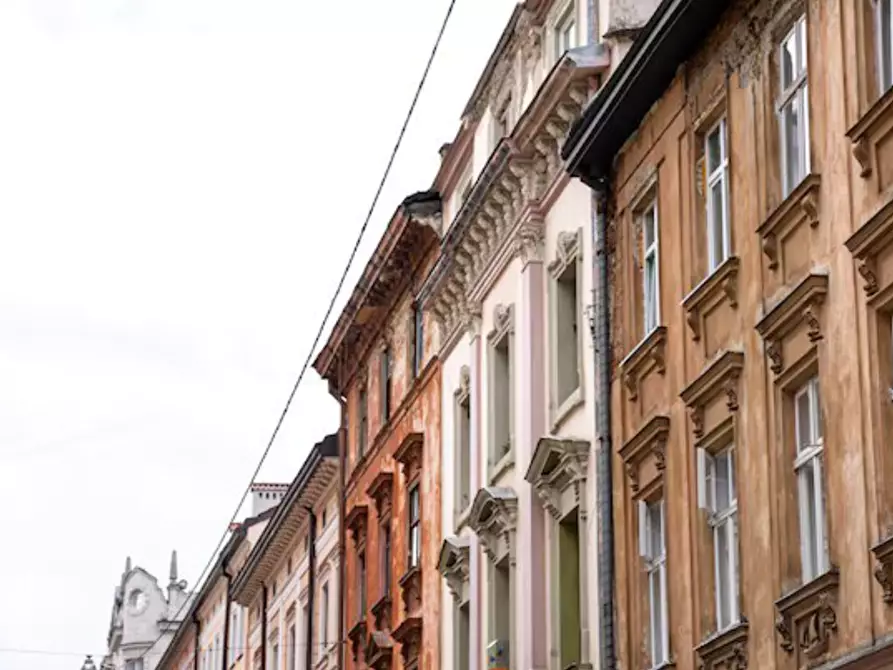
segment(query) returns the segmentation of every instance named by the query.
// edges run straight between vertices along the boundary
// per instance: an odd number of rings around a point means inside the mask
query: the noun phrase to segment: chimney
[[[251,516],[256,516],[279,504],[289,487],[287,484],[255,483],[251,485],[252,501],[252,505]]]

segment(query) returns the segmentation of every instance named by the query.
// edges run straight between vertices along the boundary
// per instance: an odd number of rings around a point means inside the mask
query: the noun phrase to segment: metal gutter
[[[225,615],[223,635],[223,651],[220,670],[227,670],[229,666],[230,644],[230,621],[231,617],[232,593],[231,585],[232,581],[232,577],[229,571],[229,557],[223,561],[222,572],[223,576],[226,582],[226,588]]]
[[[266,670],[267,664],[266,666],[267,636],[267,621],[268,599],[268,590],[266,585],[262,585],[262,602],[261,625],[261,666],[260,670]]]
[[[314,606],[315,600],[316,568],[316,550],[315,546],[316,538],[316,516],[311,508],[308,506],[307,511],[309,515],[309,553],[308,560],[309,564],[308,571],[308,610],[309,614],[307,622],[307,643],[305,657],[306,668],[313,668],[313,622],[315,618]],[[320,646],[320,653],[327,651]]]
[[[342,416],[339,445],[339,464],[338,487],[339,511],[339,566],[338,629],[338,668],[346,667],[344,661],[345,631],[345,610],[344,603],[346,595],[346,587],[345,583],[346,577],[345,554],[346,534],[344,525],[345,511],[345,488],[346,456],[348,448],[348,422],[347,403],[345,397],[339,396],[337,399],[341,407]]]

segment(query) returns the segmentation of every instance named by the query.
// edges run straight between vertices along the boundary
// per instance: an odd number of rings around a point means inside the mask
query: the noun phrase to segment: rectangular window
[[[238,631],[238,624],[239,612],[237,608],[231,613],[230,636],[229,647],[227,660],[230,665],[234,662],[237,653],[237,649],[240,645]]]
[[[469,670],[470,650],[469,652],[470,638],[470,604],[467,602],[460,606],[456,606],[455,626],[457,631],[454,644],[455,664],[456,670]]]
[[[358,593],[358,620],[365,618],[367,606],[366,581],[366,563],[365,552],[360,552],[358,555],[357,567]]]
[[[708,522],[711,529],[714,554],[714,575],[717,630],[722,631],[739,621],[737,505],[734,452],[731,447],[712,455],[703,449],[698,449],[698,505],[709,513]]]
[[[391,578],[391,541],[390,520],[388,519],[381,524],[381,539],[380,543],[381,559],[381,572],[382,576],[381,591],[381,597],[385,597],[389,593]]]
[[[707,134],[705,140],[705,154],[707,174],[707,225],[708,263],[710,273],[731,255],[731,239],[729,205],[727,130],[725,118],[722,118]]]
[[[578,45],[575,3],[571,3],[565,12],[556,24],[555,29],[555,61],[559,60],[564,53]]]
[[[412,360],[412,374],[415,379],[421,372],[424,353],[424,326],[422,309],[418,306],[414,306],[413,310],[412,331],[412,344],[411,348]]]
[[[328,638],[329,604],[329,593],[328,582],[322,586],[321,607],[320,620],[319,624],[320,636],[322,647],[321,652],[325,651],[329,641]]]
[[[289,627],[287,641],[288,648],[287,653],[288,662],[287,666],[287,670],[296,670],[297,643],[296,628],[294,623]]]
[[[561,408],[564,404],[580,387],[579,362],[579,318],[581,307],[579,299],[577,261],[572,259],[559,277],[554,279],[554,330],[555,336],[554,349],[556,409]]]
[[[466,394],[462,396],[458,396],[456,404],[457,442],[456,451],[458,460],[457,487],[457,511],[461,512],[467,509],[471,502],[470,480],[471,458],[470,444],[471,440],[471,425],[470,396]]]
[[[647,577],[647,595],[649,615],[648,648],[652,667],[659,666],[669,661],[669,640],[666,562],[664,499],[650,503],[643,501],[639,501],[639,551],[644,560]]]
[[[893,0],[875,0],[876,12],[876,26],[878,61],[879,85],[882,94],[893,86]]]
[[[502,139],[510,134],[510,122],[511,96],[493,113],[492,140],[492,147],[495,148]]]
[[[490,347],[491,361],[491,387],[490,394],[492,406],[491,417],[493,426],[491,450],[492,454],[492,465],[496,465],[511,450],[512,440],[511,420],[512,408],[512,346],[510,333],[506,333]]]
[[[221,664],[222,656],[223,652],[223,648],[221,640],[221,636],[218,632],[215,636],[214,666],[215,670],[220,668]]]
[[[420,563],[420,512],[419,485],[417,484],[410,489],[409,496],[409,523],[408,527],[409,533],[409,568],[418,567]]]
[[[805,14],[799,18],[782,42],[779,49],[780,88],[781,92],[778,109],[781,147],[782,181],[783,196],[787,197],[810,171],[808,82],[807,53],[807,28]]]
[[[660,325],[659,286],[659,277],[658,220],[657,205],[656,200],[641,213],[641,220],[643,239],[643,301],[644,335],[648,335]]]
[[[794,466],[797,482],[802,571],[802,579],[805,584],[829,569],[829,562],[826,533],[823,476],[823,440],[819,383],[817,378],[812,378],[796,393],[794,399],[794,414],[796,449]]]
[[[271,664],[272,670],[279,670],[279,645],[278,641],[274,641],[271,646]]]
[[[130,660],[126,661],[125,666],[125,670],[143,670],[143,659],[136,659],[134,660]]]
[[[307,630],[307,623],[310,619],[310,612],[308,604],[302,607],[302,614],[300,634],[301,643],[300,644],[301,649],[306,649],[307,645],[312,641],[308,639]],[[315,648],[311,650],[311,655],[315,658],[317,655]],[[306,661],[304,661],[305,670],[309,670],[306,666]],[[307,658],[302,653],[301,657],[305,659]]]
[[[382,352],[380,357],[381,407],[381,424],[386,424],[389,419],[391,410],[391,356],[390,347],[385,347]]]
[[[363,383],[359,391],[358,404],[358,413],[359,417],[358,424],[357,449],[357,459],[362,458],[365,453],[368,434],[368,397],[366,385]]]

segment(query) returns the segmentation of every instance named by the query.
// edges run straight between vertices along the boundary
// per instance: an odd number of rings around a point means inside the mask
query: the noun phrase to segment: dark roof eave
[[[652,106],[664,93],[676,75],[679,66],[688,60],[718,22],[722,14],[730,4],[730,0],[663,0],[654,13],[615,72],[588,105],[580,119],[574,124],[562,149],[562,156],[570,173],[587,183],[594,184],[608,175],[616,154],[635,131]]]

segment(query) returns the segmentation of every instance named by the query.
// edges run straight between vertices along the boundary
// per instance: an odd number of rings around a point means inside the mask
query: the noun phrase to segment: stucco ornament
[[[467,537],[447,537],[442,545],[438,566],[438,570],[445,580],[452,596],[456,602],[460,604],[466,600],[470,574],[470,544]]]
[[[470,527],[475,531],[488,558],[494,563],[498,563],[503,557],[508,556],[511,565],[515,565],[514,540],[517,523],[517,496],[513,489],[501,487],[487,487],[479,490],[474,500],[469,520]]]
[[[583,507],[581,498],[585,488],[590,444],[584,441],[547,437],[543,437],[538,442],[530,463],[525,479],[533,485],[545,508],[554,519],[559,520],[572,510],[573,506]],[[573,502],[563,503],[566,492],[573,492]]]

